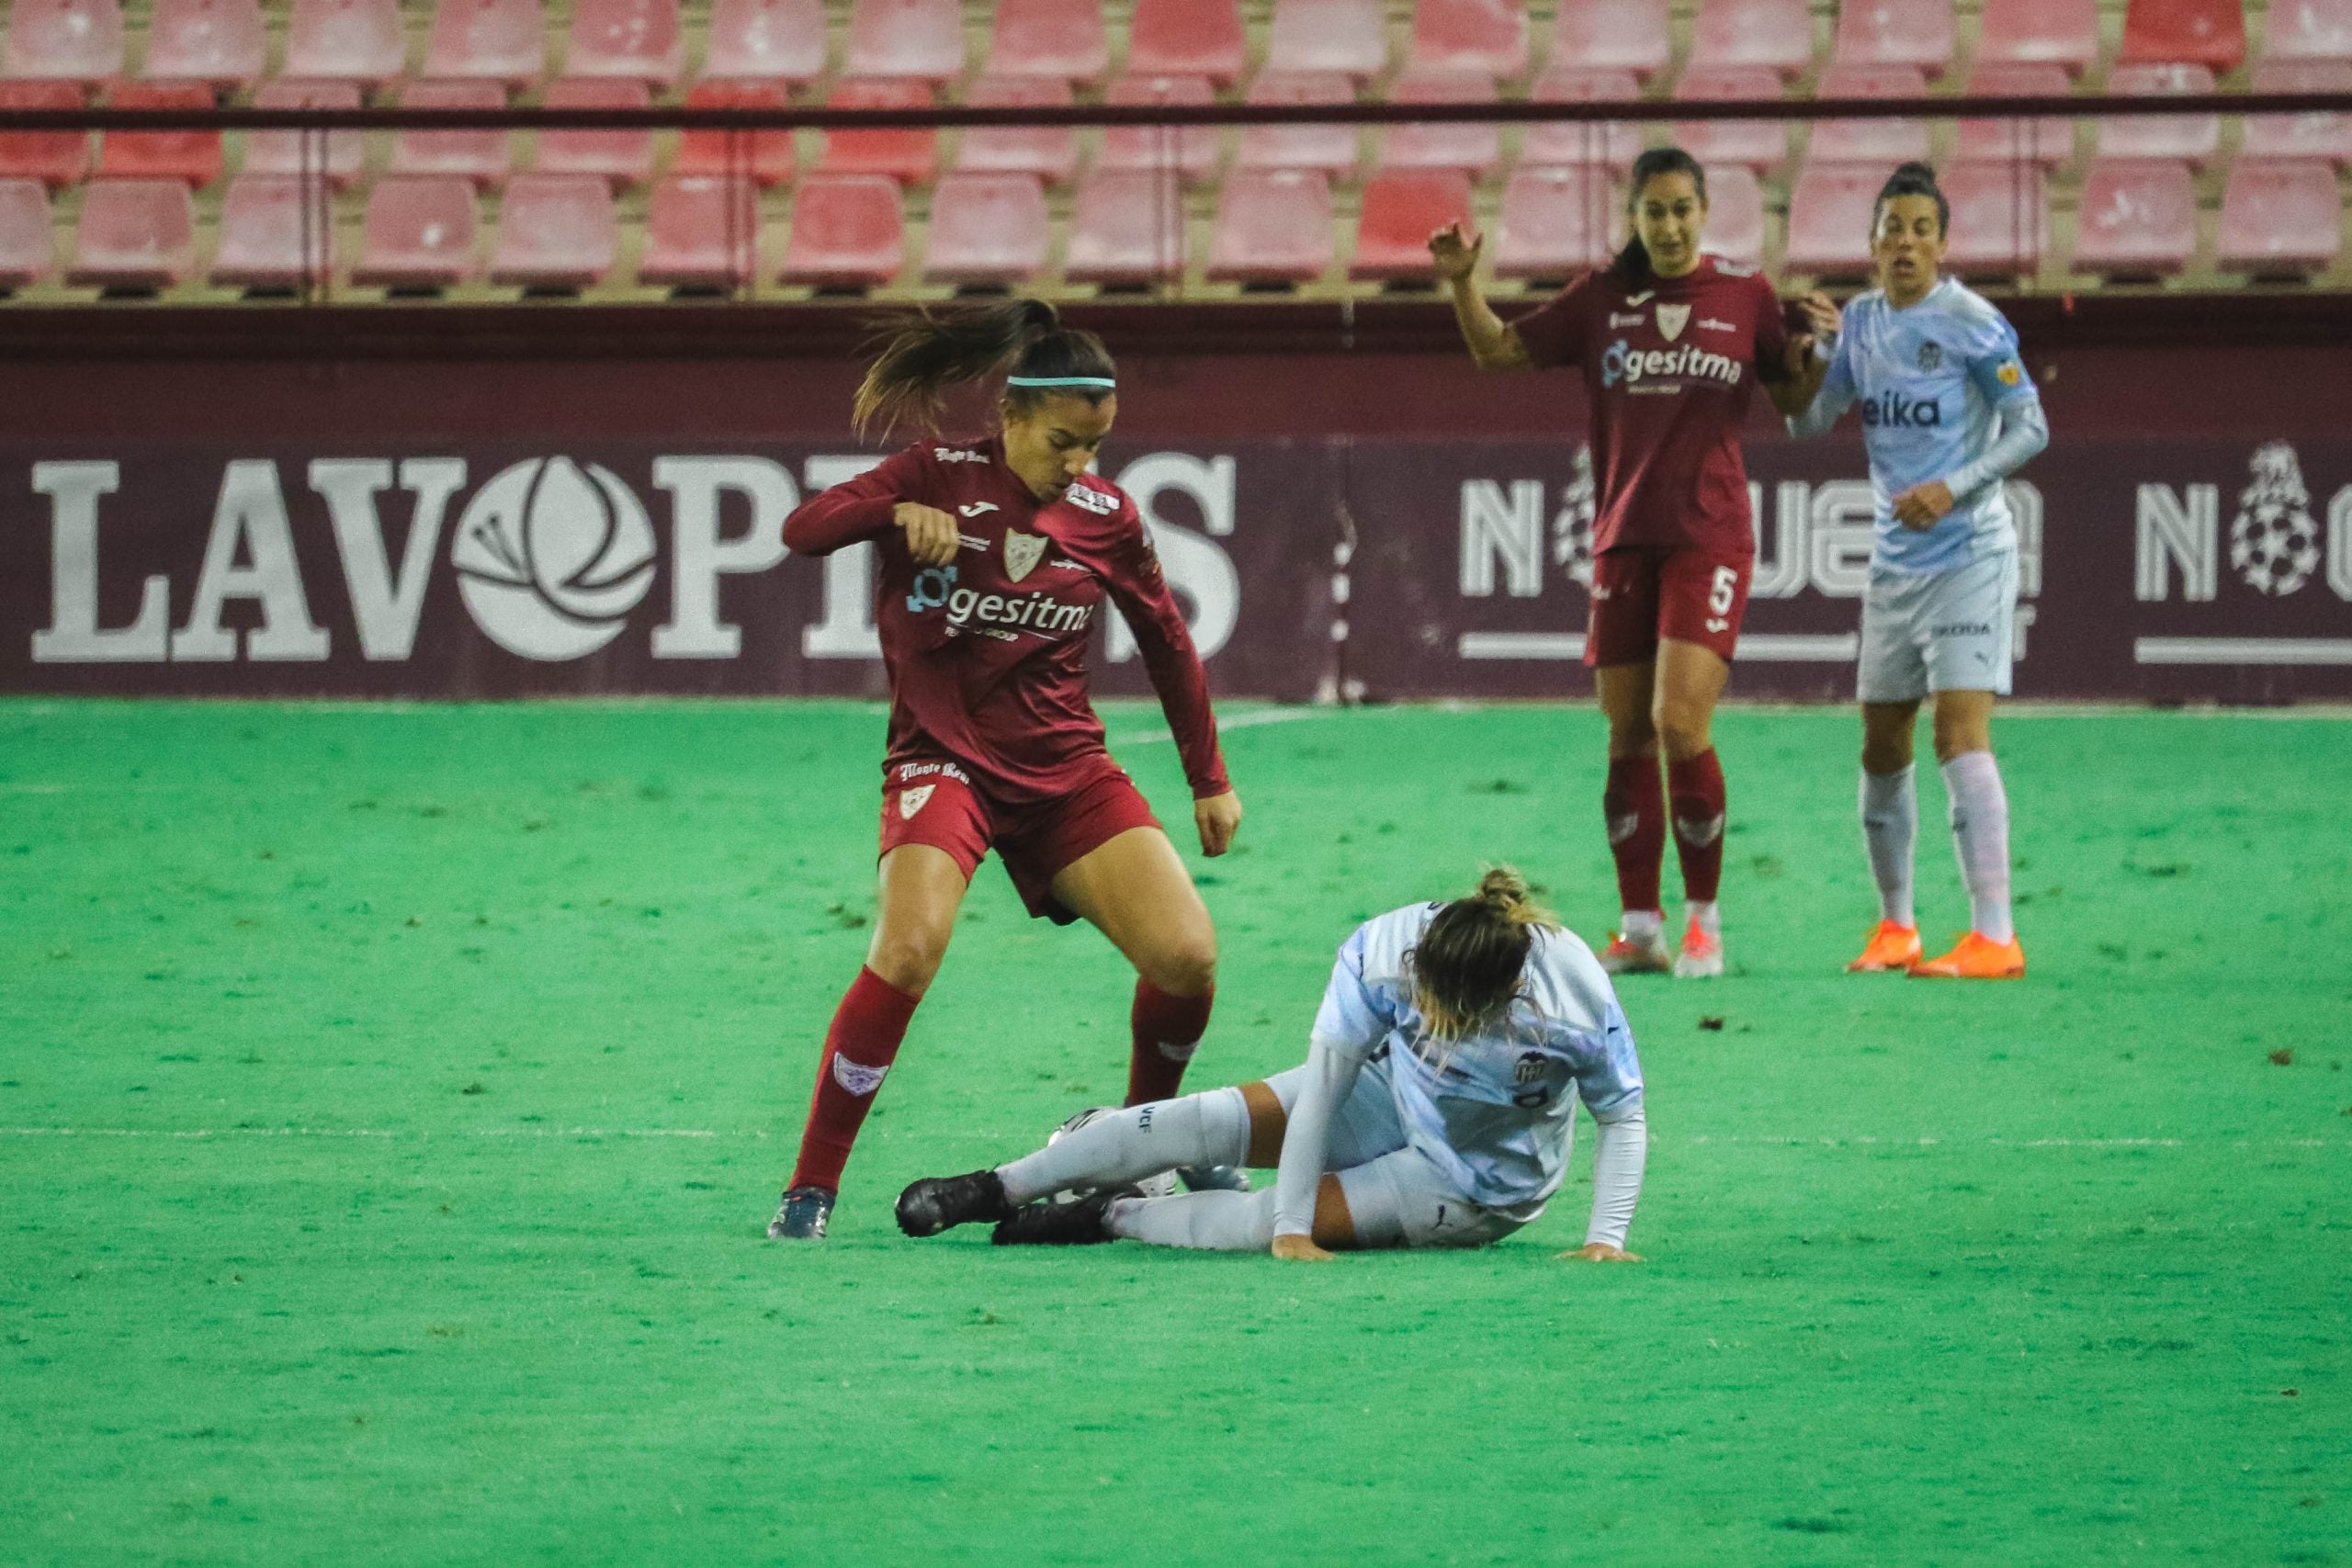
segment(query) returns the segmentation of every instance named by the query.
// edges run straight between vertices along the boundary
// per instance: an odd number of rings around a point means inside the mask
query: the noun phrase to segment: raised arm
[[[1829,359],[1824,349],[1829,338],[1838,332],[1838,311],[1825,293],[1815,289],[1798,300],[1807,320],[1807,330],[1791,333],[1783,327],[1777,335],[1781,376],[1765,378],[1768,395],[1784,420],[1803,415],[1815,400],[1829,367]],[[1781,325],[1776,314],[1773,324]]]
[[[1828,346],[1819,383],[1807,405],[1793,414],[1784,415],[1786,428],[1792,438],[1809,439],[1826,434],[1857,397],[1846,335],[1839,333]]]
[[[1129,626],[1178,748],[1195,804],[1195,817],[1204,852],[1214,858],[1228,850],[1242,814],[1224,765],[1204,669],[1150,543],[1148,527],[1130,504],[1124,520],[1134,531],[1114,553],[1105,587]]]
[[[1458,221],[1435,231],[1429,243],[1437,278],[1450,294],[1458,325],[1474,360],[1481,369],[1531,368],[1532,360],[1517,329],[1500,319],[1487,301],[1474,276],[1485,237],[1467,233],[1464,223]]]
[[[863,475],[830,487],[808,499],[787,517],[783,527],[784,543],[797,555],[822,557],[852,544],[881,537],[896,528],[906,531],[910,551],[920,565],[939,565],[952,559],[957,547],[953,517],[911,497],[928,493],[921,448],[910,447],[894,455]]]

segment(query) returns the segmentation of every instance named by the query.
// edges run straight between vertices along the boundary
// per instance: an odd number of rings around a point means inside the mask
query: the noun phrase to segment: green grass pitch
[[[16,1562],[1847,1564],[2352,1563],[2352,726],[2320,716],[2037,714],[2002,722],[2030,979],[1972,988],[1839,974],[1874,913],[1853,814],[1856,721],[1846,711],[1728,711],[1730,978],[1623,987],[1648,1076],[1654,1150],[1630,1268],[1577,1268],[1590,1153],[1544,1220],[1487,1254],[1353,1257],[1322,1269],[1119,1247],[1049,1256],[996,1254],[978,1231],[910,1244],[888,1220],[902,1182],[1009,1156],[1123,1083],[1127,972],[1096,934],[1028,921],[990,864],[859,1148],[830,1244],[786,1251],[759,1239],[790,1157],[820,1032],[866,941],[881,713],[859,704],[357,707],[0,702],[0,1562]],[[1219,1011],[1193,1081],[1236,1082],[1295,1063],[1336,943],[1369,913],[1467,886],[1482,858],[1517,861],[1588,937],[1611,918],[1596,713],[1570,706],[1284,713],[1235,706],[1227,750],[1250,817],[1234,856],[1197,866],[1224,942]],[[1174,823],[1189,821],[1175,758],[1148,706],[1111,709],[1114,745]],[[1922,769],[1921,914],[1931,942],[1965,922],[1931,767]]]

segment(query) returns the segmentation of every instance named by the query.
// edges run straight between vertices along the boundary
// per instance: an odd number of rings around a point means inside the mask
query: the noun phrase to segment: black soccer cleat
[[[1073,1202],[1039,1201],[1017,1208],[997,1224],[990,1237],[996,1246],[1076,1246],[1102,1244],[1115,1239],[1107,1228],[1107,1212],[1114,1200],[1143,1197],[1139,1190],[1130,1185],[1101,1190]]]
[[[1003,1220],[1012,1212],[1000,1179],[994,1169],[980,1169],[962,1176],[919,1179],[906,1188],[896,1201],[896,1217],[900,1229],[910,1237],[928,1237],[954,1226],[977,1222]]]
[[[779,1209],[766,1229],[768,1239],[822,1240],[827,1236],[829,1217],[837,1201],[837,1193],[825,1188],[810,1185],[793,1188],[784,1192]]]

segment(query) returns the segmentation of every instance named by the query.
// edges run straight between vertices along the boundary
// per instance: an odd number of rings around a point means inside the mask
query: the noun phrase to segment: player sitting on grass
[[[1496,868],[1468,897],[1404,907],[1362,925],[1343,945],[1313,1028],[1307,1062],[1269,1079],[1100,1114],[1036,1152],[991,1170],[914,1182],[899,1198],[897,1218],[908,1235],[929,1236],[956,1224],[993,1220],[997,1244],[1084,1245],[1121,1237],[1173,1246],[1323,1260],[1331,1249],[1490,1245],[1537,1218],[1566,1176],[1578,1099],[1599,1123],[1593,1203],[1584,1247],[1563,1257],[1633,1262],[1623,1247],[1640,1190],[1646,1145],[1642,1081],[1633,1037],[1607,978],[1588,947],[1534,902],[1516,872]],[[1144,1197],[1133,1184],[1178,1167],[1246,1163],[1280,1171],[1272,1189]]]

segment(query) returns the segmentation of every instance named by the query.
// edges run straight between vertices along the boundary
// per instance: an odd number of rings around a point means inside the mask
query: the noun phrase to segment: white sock
[[[1106,1216],[1106,1226],[1114,1235],[1158,1245],[1209,1250],[1264,1251],[1270,1248],[1274,1226],[1275,1188],[1272,1184],[1249,1193],[1215,1190],[1158,1198],[1128,1199],[1113,1201]]]
[[[1995,942],[2007,943],[2015,935],[2011,912],[2007,803],[1998,767],[1991,751],[1973,751],[1955,757],[1941,766],[1950,799],[1951,824],[1961,873],[1971,901],[1973,929]]]
[[[1908,764],[1894,773],[1874,774],[1865,771],[1860,774],[1860,810],[1869,860],[1881,899],[1883,919],[1907,929],[1917,925],[1913,891],[1914,852],[1917,821],[1915,767]]]
[[[1713,900],[1690,902],[1685,909],[1689,919],[1710,936],[1721,938],[1721,919],[1718,902]]]
[[[1107,1113],[1039,1151],[998,1168],[1008,1201],[1018,1205],[1069,1189],[1114,1186],[1180,1167],[1243,1163],[1250,1134],[1248,1107],[1238,1089],[1225,1088]]]
[[[1663,925],[1663,911],[1623,910],[1621,917],[1620,932],[1626,941],[1638,944],[1652,942],[1661,935]]]

